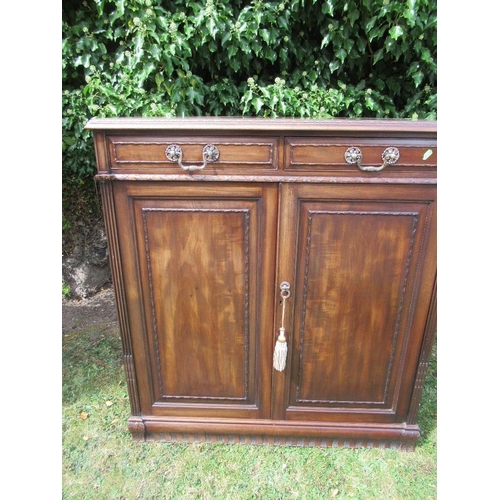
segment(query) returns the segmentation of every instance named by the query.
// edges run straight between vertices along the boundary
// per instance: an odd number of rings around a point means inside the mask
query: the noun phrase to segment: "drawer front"
[[[287,137],[285,141],[285,170],[300,171],[343,171],[359,173],[363,169],[367,167],[374,167],[386,173],[422,170],[427,171],[436,169],[437,161],[437,149],[435,140],[410,141],[399,139],[369,139],[310,137]],[[384,162],[382,158],[384,151],[389,148],[396,148],[399,156],[395,163],[389,164],[380,169]],[[353,152],[352,148],[357,148],[356,152],[361,153],[360,168],[354,163],[348,163],[345,153],[349,150]]]
[[[277,170],[277,138],[261,137],[223,137],[219,136],[191,137],[182,136],[156,137],[149,137],[127,136],[108,136],[108,142],[109,160],[112,171],[138,171],[142,173],[182,173],[184,168],[191,171],[202,170],[213,174],[224,171],[239,172],[261,170]],[[216,151],[218,157],[214,160],[214,155],[205,162],[204,157],[204,149],[206,145]],[[181,153],[181,166],[175,156],[166,157],[168,147]]]

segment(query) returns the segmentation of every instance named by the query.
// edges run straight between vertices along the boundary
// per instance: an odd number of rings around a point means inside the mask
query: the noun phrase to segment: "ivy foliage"
[[[90,117],[139,116],[187,116],[194,115],[320,117],[392,117],[436,119],[437,6],[434,0],[409,0],[397,2],[389,0],[282,0],[267,2],[260,0],[198,0],[191,2],[173,0],[64,0],[62,53],[63,73],[63,172],[84,177],[95,172],[90,133],[82,128]]]

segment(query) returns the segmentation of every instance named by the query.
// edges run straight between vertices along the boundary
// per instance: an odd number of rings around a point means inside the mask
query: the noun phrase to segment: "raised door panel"
[[[276,413],[286,419],[309,419],[327,421],[364,421],[393,422],[403,417],[409,405],[413,375],[418,361],[419,348],[425,324],[425,312],[416,314],[415,302],[429,304],[435,272],[435,261],[429,241],[435,228],[434,191],[433,187],[321,186],[314,189],[307,185],[283,186],[282,243],[280,253],[280,278],[293,280],[293,306],[289,326],[291,340],[288,369],[285,373],[280,398],[281,408],[275,405]],[[429,248],[432,256],[425,258]]]
[[[273,289],[277,190],[275,186],[179,185],[156,183],[130,183],[123,191],[130,212],[123,214],[123,223],[127,228],[124,244],[133,245],[136,262],[130,268],[129,295],[130,309],[140,307],[142,314],[133,333],[139,351],[146,352],[138,378],[142,384],[143,413],[174,416],[269,417],[270,396],[269,371],[273,308],[271,300]],[[134,288],[141,291],[132,299]]]

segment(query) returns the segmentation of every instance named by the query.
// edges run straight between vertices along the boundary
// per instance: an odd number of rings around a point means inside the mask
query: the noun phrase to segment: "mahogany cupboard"
[[[331,120],[207,118],[148,118],[91,119],[87,126],[94,134],[98,175],[100,181],[131,409],[128,427],[136,439],[240,442],[316,446],[391,446],[412,449],[420,434],[416,416],[436,325],[436,123],[428,121],[335,119]]]

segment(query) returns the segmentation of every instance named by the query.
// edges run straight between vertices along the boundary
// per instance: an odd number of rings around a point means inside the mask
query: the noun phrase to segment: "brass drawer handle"
[[[282,371],[286,368],[287,348],[287,344],[285,334],[285,329],[284,325],[285,319],[285,315],[286,299],[288,299],[290,295],[290,284],[284,280],[280,285],[280,294],[282,298],[282,325],[279,330],[280,332],[278,338],[276,342],[275,348],[273,356],[273,367],[278,371]]]
[[[180,167],[184,170],[190,171],[201,170],[205,168],[208,163],[214,162],[218,160],[220,155],[218,148],[212,144],[208,144],[204,146],[203,151],[203,165],[182,165],[183,153],[182,148],[177,144],[172,144],[166,148],[165,153],[168,160],[173,162],[177,162]]]
[[[359,169],[366,172],[375,172],[380,171],[388,165],[395,164],[399,158],[400,154],[398,148],[394,147],[390,147],[386,148],[382,154],[382,159],[383,163],[380,167],[370,166],[362,166],[361,163],[362,157],[362,153],[360,149],[356,147],[351,147],[346,150],[345,155],[345,159],[348,164],[356,164]]]

